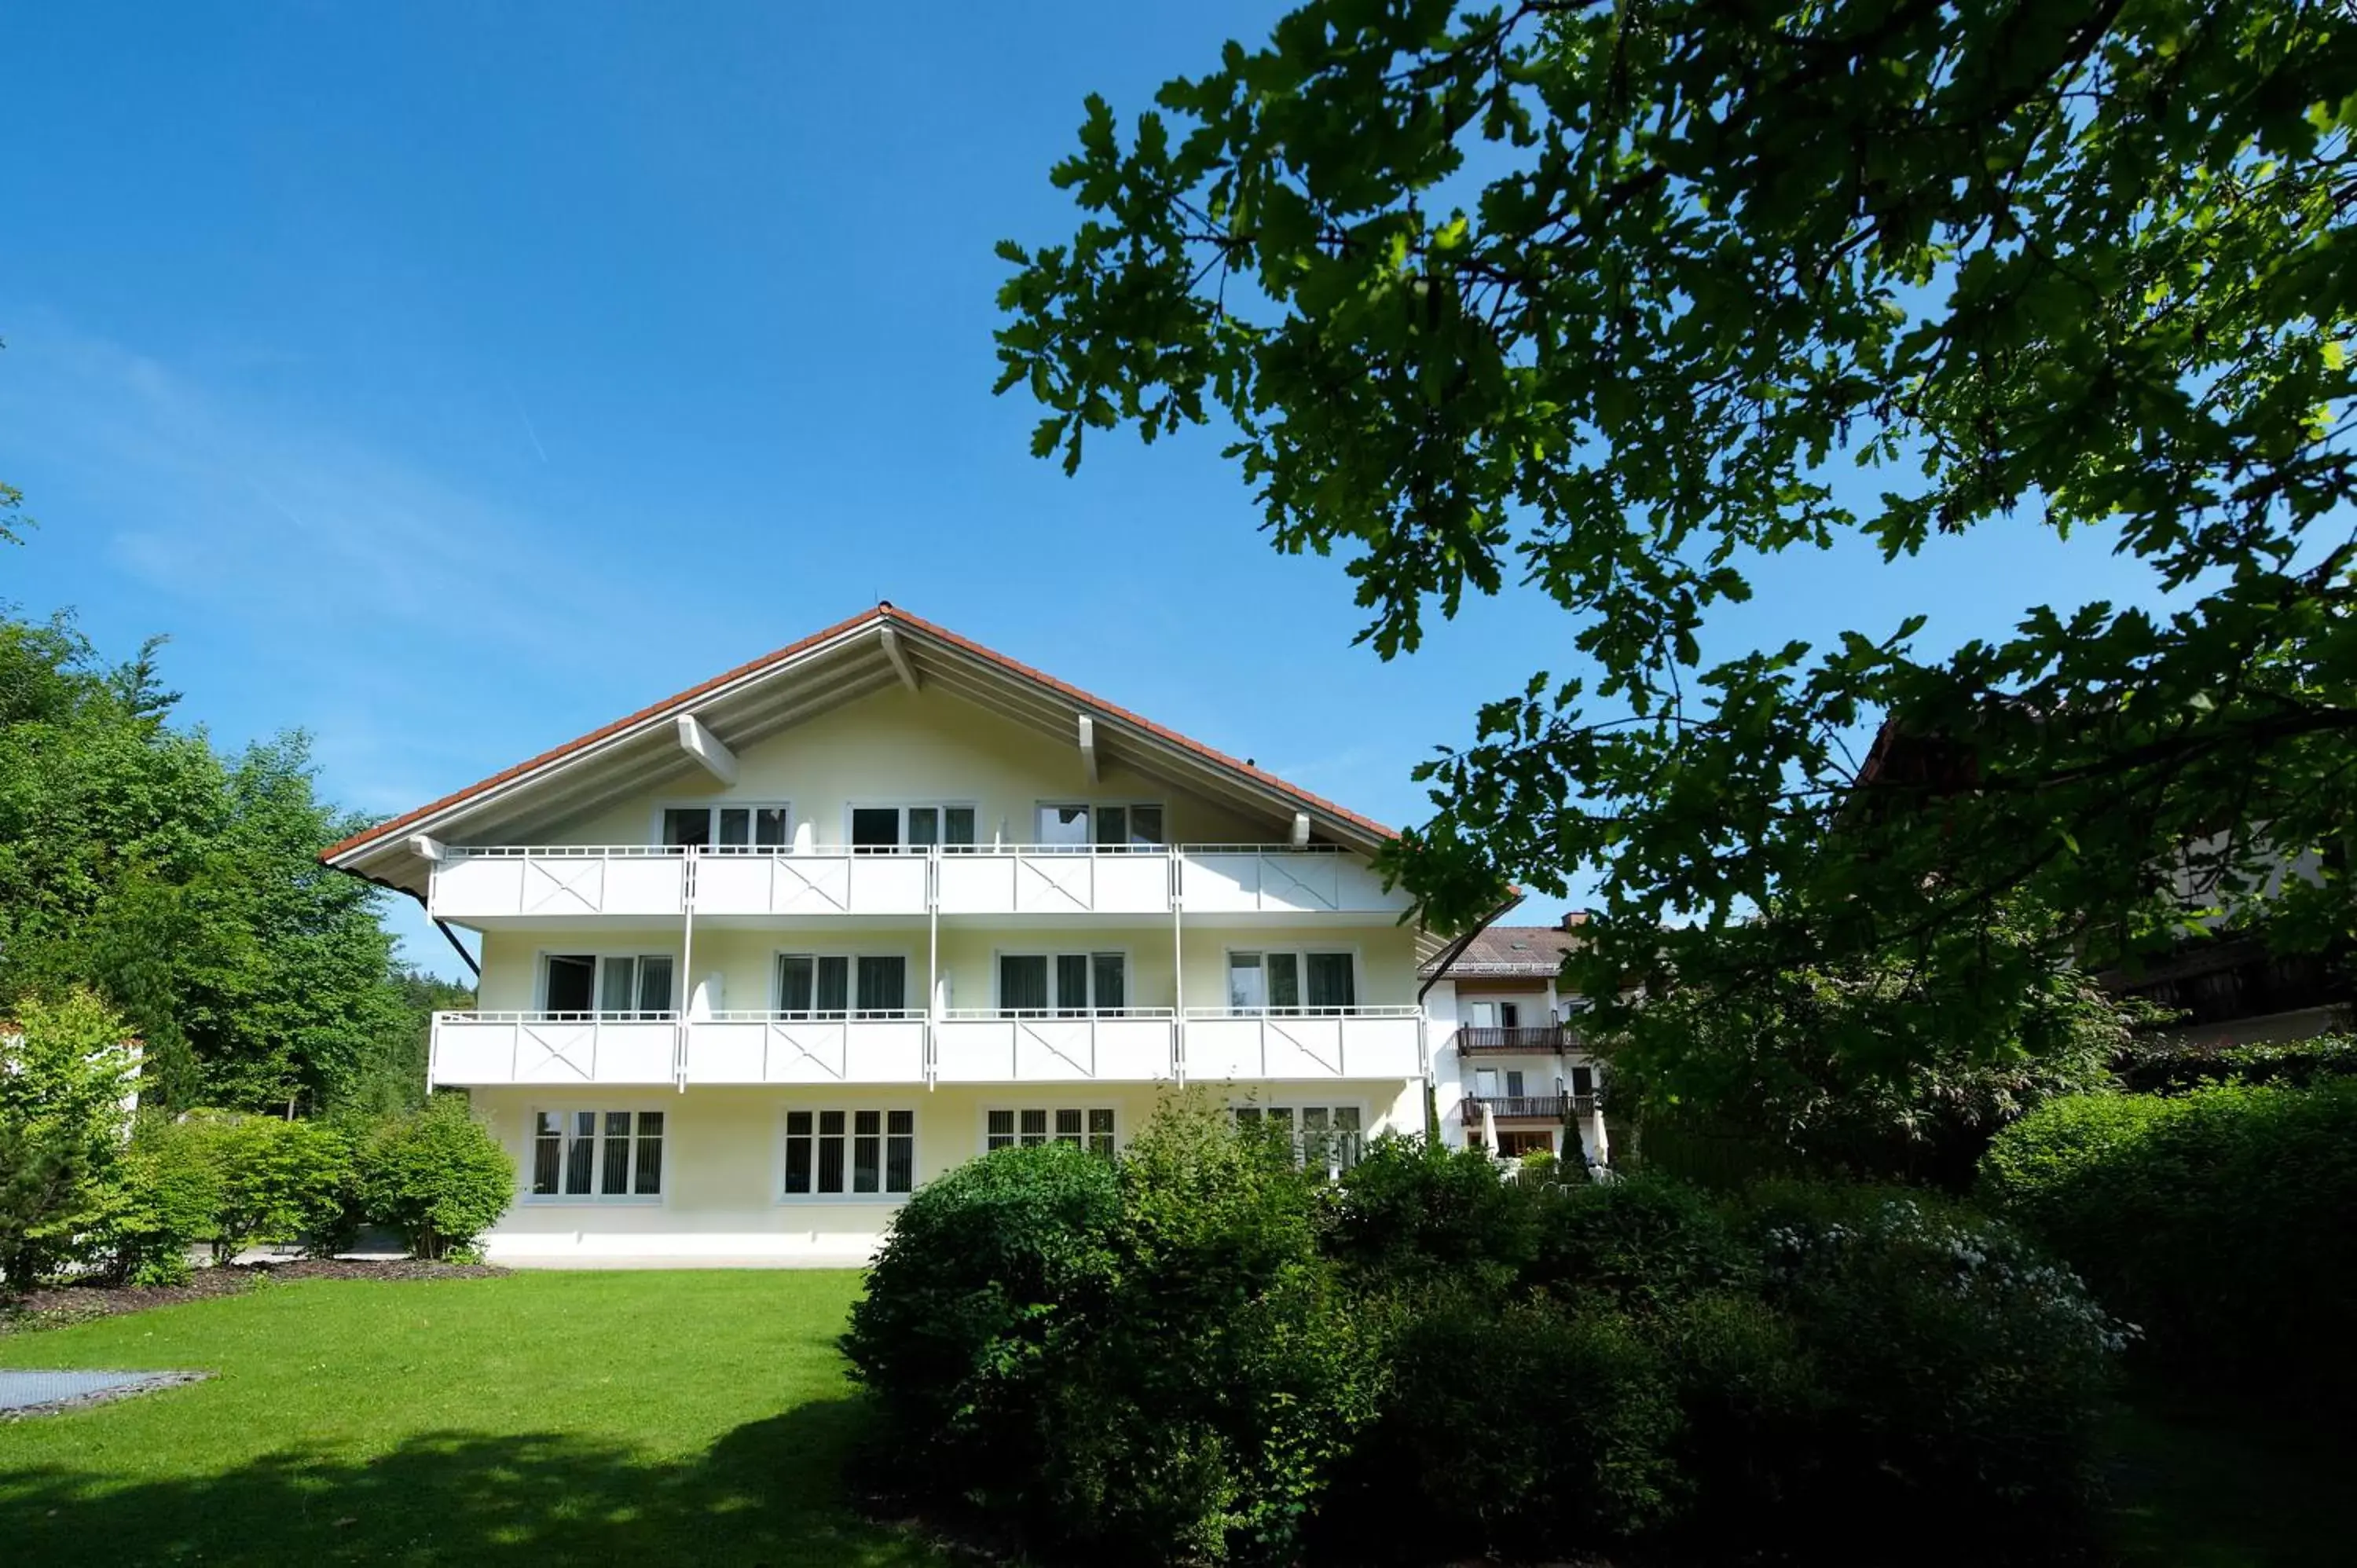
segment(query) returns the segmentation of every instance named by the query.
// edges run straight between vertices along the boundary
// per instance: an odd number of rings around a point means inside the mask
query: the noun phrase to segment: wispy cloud
[[[0,413],[16,440],[40,448],[46,463],[70,470],[112,517],[138,520],[116,527],[106,541],[112,562],[161,593],[224,613],[271,616],[286,624],[344,627],[362,612],[379,628],[496,644],[549,658],[577,650],[578,624],[559,608],[572,594],[594,585],[543,525],[371,446],[281,409],[263,407],[130,349],[45,323],[15,333],[9,377],[0,382]]]

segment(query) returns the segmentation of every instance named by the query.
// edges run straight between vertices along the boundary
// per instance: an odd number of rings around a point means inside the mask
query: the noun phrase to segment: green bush
[[[876,1397],[893,1435],[894,1462],[918,1465],[948,1495],[996,1497],[1020,1487],[1043,1464],[1054,1434],[1042,1423],[1042,1390],[1072,1327],[1099,1308],[1115,1280],[1113,1235],[1122,1212],[1118,1179],[1110,1161],[1060,1144],[999,1150],[922,1186],[899,1211],[854,1312],[845,1346],[856,1373]]]
[[[1327,1481],[1331,1453],[1371,1414],[1381,1362],[1378,1326],[1361,1319],[1318,1244],[1322,1193],[1272,1139],[1238,1133],[1225,1111],[1190,1101],[1165,1108],[1115,1165],[1071,1149],[1002,1150],[929,1185],[900,1209],[845,1344],[856,1374],[877,1396],[883,1448],[935,1504],[977,1509],[1040,1546],[1123,1562],[1289,1561]]]
[[[1431,1563],[1492,1554],[1513,1560],[1547,1560],[1645,1537],[1671,1520],[1687,1498],[1675,1452],[1683,1423],[1672,1363],[1635,1320],[1609,1305],[1442,1283],[1403,1305],[1391,1349],[1393,1382],[1377,1418],[1338,1465],[1334,1506],[1313,1537],[1325,1561]]]
[[[845,1343],[882,1412],[882,1450],[920,1506],[976,1511],[1020,1548],[1078,1560],[1152,1563],[1424,1563],[1484,1552],[1511,1560],[1610,1554],[1620,1560],[1884,1562],[1898,1538],[1923,1563],[1999,1560],[2026,1542],[2076,1543],[2090,1502],[2093,1423],[2120,1332],[2077,1283],[2004,1226],[1964,1209],[1880,1189],[1787,1185],[1722,1198],[1666,1178],[1563,1184],[1474,1157],[1386,1140],[1335,1187],[1295,1169],[1282,1144],[1240,1132],[1217,1106],[1168,1107],[1112,1165],[1071,1150],[1003,1151],[941,1179],[904,1206]]]
[[[360,1212],[368,1219],[393,1229],[417,1256],[435,1260],[471,1249],[479,1237],[495,1224],[512,1199],[517,1176],[512,1159],[470,1112],[462,1095],[440,1094],[420,1111],[380,1123],[366,1137],[358,1152],[352,1187]]]
[[[1341,1180],[1325,1249],[1361,1276],[1391,1280],[1429,1273],[1455,1276],[1468,1270],[1521,1272],[1536,1258],[1541,1236],[1540,1211],[1552,1195],[1551,1183],[1501,1183],[1491,1157],[1478,1149],[1451,1150],[1435,1143],[1387,1135],[1374,1141]]]
[[[1813,1450],[1787,1456],[1793,1481],[1785,1518],[1808,1521],[1783,1547],[1841,1558],[1870,1557],[1915,1519],[1949,1520],[1947,1549],[1999,1554],[2083,1518],[2099,1487],[2091,1455],[2112,1364],[2126,1339],[2126,1328],[2102,1310],[2075,1274],[2040,1255],[2018,1231],[1967,1208],[1904,1190],[1774,1183],[1746,1195],[1743,1220],[1764,1257],[1763,1301],[1792,1325],[1795,1345],[1816,1369],[1818,1412]]]
[[[2080,1268],[2113,1310],[2143,1326],[2144,1354],[2174,1376],[2222,1382],[2246,1393],[2337,1405],[2357,1391],[2357,1356],[2348,1335],[2357,1312],[2357,1079],[2329,1077],[2306,1087],[2224,1084],[2174,1097],[2116,1095],[2060,1102],[2028,1117],[1999,1139],[1984,1163],[1984,1193]]]
[[[1381,1323],[1363,1317],[1318,1242],[1327,1192],[1321,1179],[1295,1169],[1283,1137],[1238,1132],[1225,1109],[1192,1097],[1168,1105],[1136,1137],[1121,1163],[1123,1219],[1116,1240],[1122,1281],[1091,1335],[1065,1423],[1082,1430],[1096,1396],[1119,1415],[1105,1433],[1078,1445],[1050,1477],[1060,1515],[1070,1513],[1078,1541],[1119,1560],[1146,1560],[1157,1554],[1213,1561],[1291,1562],[1330,1476],[1330,1462],[1374,1412],[1383,1368]]]
[[[1549,1216],[1528,1278],[1557,1291],[1588,1290],[1607,1293],[1627,1310],[1651,1316],[1702,1293],[1745,1286],[1756,1271],[1757,1256],[1732,1230],[1717,1200],[1694,1185],[1664,1176],[1641,1176],[1566,1191],[1563,1201]]]
[[[85,1237],[85,1262],[109,1277],[135,1285],[169,1285],[187,1281],[190,1249],[215,1237],[222,1201],[221,1169],[206,1146],[169,1116],[150,1112],[139,1119],[101,1214]]]
[[[182,1160],[210,1168],[214,1208],[203,1238],[210,1242],[215,1262],[225,1262],[251,1246],[307,1241],[336,1226],[354,1166],[351,1143],[338,1130],[321,1122],[201,1110],[156,1132],[168,1160]],[[178,1178],[181,1189],[192,1193],[198,1182],[192,1172]]]
[[[28,1287],[43,1273],[73,1257],[91,1228],[101,1221],[118,1172],[130,1113],[126,1102],[136,1082],[137,1059],[123,1022],[87,992],[74,991],[55,1003],[30,996],[20,999],[15,1022],[0,1018],[0,1287]]]
[[[2131,1090],[2155,1093],[2179,1091],[2221,1082],[2280,1083],[2304,1087],[2320,1079],[2357,1075],[2357,1036],[2336,1035],[2295,1040],[2208,1048],[2150,1045],[2130,1051],[2119,1079]]]

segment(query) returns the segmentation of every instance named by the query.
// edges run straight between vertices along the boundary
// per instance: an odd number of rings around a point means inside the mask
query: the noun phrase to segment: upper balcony
[[[1409,907],[1405,893],[1387,889],[1363,856],[1329,846],[1211,844],[1162,847],[1050,845],[875,847],[448,846],[432,870],[428,907],[433,918],[468,923],[533,924],[611,918],[818,918],[836,917],[959,918],[1165,917],[1174,912],[1248,923],[1257,918],[1346,916],[1390,923]]]
[[[1461,1026],[1453,1037],[1459,1057],[1557,1055],[1579,1049],[1579,1036],[1575,1029],[1560,1025],[1551,1024],[1533,1026]]]

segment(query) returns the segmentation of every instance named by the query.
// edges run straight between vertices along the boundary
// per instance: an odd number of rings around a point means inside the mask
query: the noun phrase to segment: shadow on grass
[[[837,1471],[860,1430],[862,1412],[853,1401],[816,1402],[728,1433],[703,1457],[663,1464],[604,1441],[560,1433],[493,1435],[462,1432],[421,1434],[371,1460],[288,1449],[221,1475],[125,1482],[102,1475],[27,1467],[0,1477],[0,1538],[9,1561],[45,1564],[199,1562],[268,1563],[370,1562],[549,1564],[561,1563],[841,1564],[897,1568],[940,1561],[918,1542],[856,1519],[843,1501]]]
[[[2357,1559],[2357,1495],[2348,1478],[2357,1465],[2357,1445],[2344,1423],[2257,1409],[2147,1381],[2131,1390],[2109,1424],[2120,1563],[2133,1568],[2338,1568]]]

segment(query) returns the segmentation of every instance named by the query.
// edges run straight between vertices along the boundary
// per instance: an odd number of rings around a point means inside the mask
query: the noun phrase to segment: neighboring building
[[[2294,1040],[2347,1030],[2357,1021],[2357,952],[2344,940],[2321,952],[2279,953],[2271,950],[2262,920],[2255,929],[2231,929],[2218,915],[2190,914],[2179,940],[2168,950],[2104,970],[2095,978],[2108,991],[2165,1008],[2170,1016],[2149,1030],[2154,1036],[2190,1049]],[[1967,748],[1951,740],[1921,736],[1886,719],[1853,785],[1853,811],[1921,811],[1943,794],[1968,791],[1977,780],[1978,768]],[[2213,838],[2178,847],[2158,846],[2151,861],[2187,910],[2204,910],[2217,902],[2216,859],[2223,845]],[[2312,852],[2275,865],[2266,892],[2271,895],[2287,876],[2316,882],[2325,866]],[[2346,844],[2332,846],[2339,865],[2346,867]]]
[[[1110,1153],[1129,1139],[1170,1085],[1211,1085],[1243,1114],[1283,1120],[1309,1158],[1339,1168],[1372,1133],[1424,1131],[1431,1062],[1465,1063],[1519,1143],[1547,1136],[1547,1110],[1594,1087],[1560,1030],[1553,955],[1486,937],[1421,999],[1418,961],[1437,948],[1369,866],[1390,830],[886,604],[333,847],[325,863],[420,897],[434,918],[480,935],[479,1010],[436,1015],[430,1062],[435,1084],[464,1086],[519,1164],[519,1199],[487,1241],[495,1259],[845,1260],[866,1258],[912,1187],[988,1148],[1057,1141]],[[1458,1083],[1438,1092],[1450,1142],[1464,1136]]]
[[[1599,1069],[1582,1047],[1576,1021],[1579,1001],[1558,993],[1557,977],[1565,956],[1577,942],[1582,916],[1574,912],[1555,927],[1492,925],[1474,934],[1458,950],[1428,960],[1420,972],[1431,986],[1426,995],[1436,1077],[1436,1104],[1447,1141],[1454,1144],[1484,1143],[1484,1127],[1495,1127],[1497,1153],[1511,1157],[1536,1149],[1568,1156],[1567,1137],[1577,1135],[1579,1155],[1592,1164],[1607,1164],[1609,1153],[1599,1101]]]

